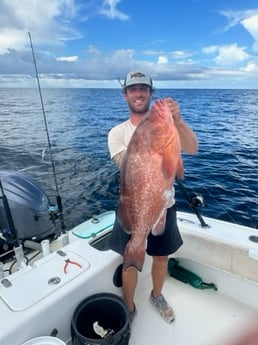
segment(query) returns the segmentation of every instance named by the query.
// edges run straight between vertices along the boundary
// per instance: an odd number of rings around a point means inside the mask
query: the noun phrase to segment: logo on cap
[[[137,78],[140,77],[138,78],[145,77],[146,77],[146,75],[140,72],[137,72],[130,75],[131,78]]]

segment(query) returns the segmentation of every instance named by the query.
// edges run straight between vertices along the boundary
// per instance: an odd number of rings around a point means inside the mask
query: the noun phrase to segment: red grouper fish
[[[127,150],[121,169],[120,197],[118,209],[118,220],[125,231],[131,233],[131,237],[125,249],[123,266],[125,270],[131,266],[136,267],[140,272],[143,266],[145,255],[147,237],[150,231],[155,235],[160,235],[164,232],[166,213],[172,198],[172,188],[176,175],[179,179],[183,179],[183,166],[179,136],[166,100],[165,98],[160,100],[156,100],[149,112],[145,115],[137,127],[129,143]]]

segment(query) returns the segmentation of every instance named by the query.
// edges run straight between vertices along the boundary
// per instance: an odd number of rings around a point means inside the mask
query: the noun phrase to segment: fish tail
[[[141,246],[137,247],[133,246],[133,242],[130,240],[127,245],[125,249],[124,256],[123,266],[124,270],[126,270],[130,267],[132,266],[136,268],[137,270],[141,272],[142,271],[145,255],[145,248]]]

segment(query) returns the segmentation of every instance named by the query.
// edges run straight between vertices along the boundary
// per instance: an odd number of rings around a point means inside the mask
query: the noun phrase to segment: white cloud
[[[1,32],[0,33],[0,54],[7,52],[10,47],[14,47],[19,50],[24,48],[25,45],[28,44],[28,36],[23,32],[19,30],[10,28],[8,29],[2,28]]]
[[[100,49],[98,49],[94,46],[93,45],[89,45],[88,48],[89,55],[90,54],[99,54],[102,53],[98,50]]]
[[[151,55],[149,56],[156,55],[164,53],[162,51],[162,53],[158,51],[158,52],[154,50],[149,50],[151,49],[143,51],[143,54],[146,55]]]
[[[217,65],[224,66],[234,66],[244,62],[245,61],[251,57],[245,52],[246,48],[244,47],[240,47],[235,43],[236,44],[218,46],[220,45],[215,45],[204,47],[202,50],[203,53],[210,55],[210,54],[214,55],[218,54],[217,55],[214,59]]]
[[[117,9],[117,7],[118,3],[122,0],[104,0],[102,6],[99,11],[99,13],[104,15],[112,19],[128,20],[129,18],[129,16],[123,13]]]
[[[182,51],[176,50],[178,51],[173,51],[171,54],[174,58],[179,59],[185,58],[190,56],[192,55],[184,51]]]
[[[158,59],[157,64],[164,64],[168,63],[168,58],[165,56],[159,56]]]
[[[228,20],[228,24],[225,28],[224,30],[226,31],[233,27],[237,25],[242,21],[247,18],[251,17],[257,14],[258,12],[257,8],[252,10],[243,10],[241,11],[235,10],[221,11],[220,13],[225,16]]]
[[[19,1],[21,0],[1,0],[0,5],[0,53],[6,52],[9,48],[18,50],[28,46],[28,37],[27,33],[31,32],[34,43],[35,42],[55,44],[59,44],[66,40],[72,39],[80,37],[80,34],[69,25],[69,21],[76,13],[75,0],[46,0],[42,1],[28,0]]]
[[[227,45],[218,47],[218,56],[214,59],[217,64],[221,66],[233,66],[243,62],[244,61],[249,58],[249,55],[245,52],[245,48],[243,47],[238,47],[236,43],[231,45]]]
[[[148,71],[156,81],[162,80],[193,83],[199,81],[209,81],[216,80],[230,76],[229,81],[234,78],[251,77],[258,80],[257,64],[254,57],[247,54],[249,47],[240,47],[236,43],[228,46],[216,45],[204,47],[202,50],[207,60],[201,60],[203,56],[198,56],[196,51],[173,50],[164,40],[156,40],[152,47],[158,49],[139,51],[150,44],[132,45],[139,50],[130,49],[129,40],[125,42],[126,49],[107,50],[110,48],[101,49],[101,43],[93,38],[81,24],[82,19],[86,20],[93,15],[96,20],[96,3],[103,3],[100,13],[108,18],[122,20],[128,20],[129,16],[118,9],[118,5],[122,5],[122,1],[116,0],[80,0],[0,0],[0,85],[10,85],[31,86],[35,81],[35,74],[27,32],[31,32],[36,54],[37,63],[42,81],[42,85],[47,86],[106,85],[112,83],[113,87],[117,87],[117,77],[123,78],[128,70],[142,69]],[[257,13],[245,13],[229,16],[231,26],[241,24],[257,43]],[[72,44],[66,46],[63,41],[80,38],[80,33],[76,31],[75,26],[86,32],[87,37],[79,43],[79,48]],[[198,61],[190,59],[197,56]],[[221,68],[214,68],[214,61],[216,61],[216,66]],[[82,10],[78,11],[78,4]],[[144,35],[140,39],[144,42]],[[258,47],[254,46],[257,52]],[[238,68],[233,69],[237,64]]]
[[[74,62],[78,60],[78,56],[65,56],[63,57],[59,57],[55,59],[58,61],[63,61],[70,62]]]
[[[255,42],[254,41],[253,49],[257,54],[258,50],[258,13],[255,15],[253,15],[241,21],[241,23],[243,26],[250,34],[253,38]]]
[[[244,68],[241,68],[241,70],[246,72],[258,74],[258,66],[255,62],[251,61],[250,60]],[[257,78],[257,75],[256,76]]]
[[[206,54],[211,54],[215,53],[218,49],[219,47],[216,45],[211,45],[213,46],[209,46],[202,48],[202,52]]]
[[[228,24],[224,31],[226,31],[233,27],[237,25],[242,25],[245,30],[251,35],[254,40],[253,49],[257,54],[258,50],[258,9],[252,9],[254,10],[233,11],[222,11],[221,14],[228,18]]]

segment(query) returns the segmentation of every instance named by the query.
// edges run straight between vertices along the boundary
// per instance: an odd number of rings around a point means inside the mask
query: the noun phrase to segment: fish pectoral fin
[[[173,163],[171,159],[172,158],[167,155],[164,155],[162,162],[162,172],[164,177],[166,178],[170,178],[173,174],[174,168]]]
[[[177,175],[177,179],[182,180],[184,179],[184,169],[182,157],[180,155],[180,158],[178,162],[176,177]]]
[[[165,230],[165,222],[166,218],[167,210],[165,207],[160,216],[155,223],[152,228],[151,232],[154,236],[158,236],[163,234]]]
[[[125,247],[123,266],[124,270],[126,270],[131,267],[133,266],[134,267],[139,271],[141,272],[142,270],[145,257],[145,247],[143,246],[136,246],[134,245],[132,240],[130,240],[127,244],[126,249]]]
[[[123,230],[127,233],[131,233],[130,228],[130,223],[125,209],[123,204],[120,204],[117,211],[117,220]]]

